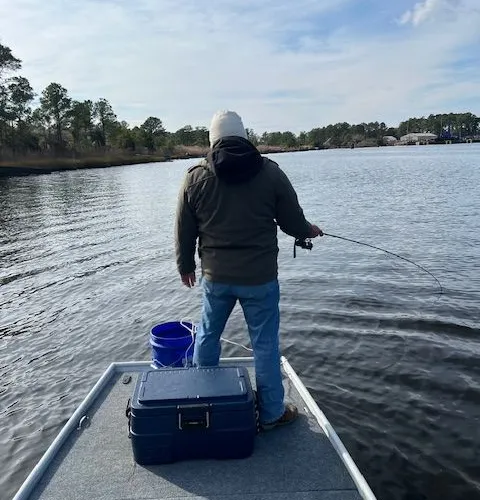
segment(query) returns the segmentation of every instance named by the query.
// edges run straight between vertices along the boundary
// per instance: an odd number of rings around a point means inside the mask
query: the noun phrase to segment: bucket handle
[[[190,349],[195,341],[195,335],[197,330],[197,326],[195,324],[193,320],[187,322],[193,326],[191,328],[187,325],[185,320],[181,320],[179,323],[190,333],[191,337],[191,342],[185,351],[185,355],[180,356],[179,358],[169,365],[164,365],[155,359],[155,363],[159,364],[163,368],[168,368],[174,365],[178,362],[184,358],[184,367],[187,363],[187,354]],[[151,344],[155,346],[162,347],[157,344],[151,341]]]
[[[194,335],[195,334],[197,330],[197,326],[195,324],[193,320],[188,321],[188,323],[192,325],[192,328],[188,327],[185,320],[181,320],[179,323],[192,335]]]
[[[197,329],[197,328],[195,323],[192,318],[188,323],[190,323],[193,327],[189,328],[182,319],[180,322],[180,324],[189,331],[189,332],[191,336],[191,342],[185,352],[184,366],[188,365],[187,364],[187,354],[191,347],[194,345],[195,341],[195,337]]]

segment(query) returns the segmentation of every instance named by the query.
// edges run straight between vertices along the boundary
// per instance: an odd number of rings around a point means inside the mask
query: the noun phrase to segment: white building
[[[392,145],[394,144],[398,141],[396,137],[394,136],[383,136],[383,140],[384,144],[388,145]]]
[[[427,143],[433,141],[437,138],[437,135],[430,133],[410,133],[401,137],[400,140],[403,142],[412,143],[410,142],[417,143]]]

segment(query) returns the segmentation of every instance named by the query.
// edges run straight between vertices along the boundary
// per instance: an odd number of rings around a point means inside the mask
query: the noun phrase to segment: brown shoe
[[[261,425],[263,430],[270,430],[276,427],[286,425],[292,423],[298,416],[298,410],[296,406],[288,402],[285,406],[285,410],[283,414],[280,418],[273,422]]]

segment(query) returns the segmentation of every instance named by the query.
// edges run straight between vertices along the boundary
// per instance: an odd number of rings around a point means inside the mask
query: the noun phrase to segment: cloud
[[[407,11],[400,17],[400,24],[406,24],[410,23],[415,26],[417,26],[425,22],[434,20],[440,18],[444,20],[451,19],[451,16],[455,16],[462,12],[464,5],[461,0],[425,0],[414,5],[413,9]],[[472,9],[474,5],[473,2],[471,2]]]
[[[441,9],[446,2],[443,0],[424,0],[426,1],[415,4],[412,10],[407,10],[402,16],[399,23],[404,24],[411,23],[416,26],[425,21],[435,13],[435,11]]]
[[[354,0],[297,0],[295,5],[279,0],[253,1],[213,0],[201,4],[195,0],[98,0],[70,1],[67,10],[63,0],[15,0],[0,0],[0,32],[5,43],[23,60],[23,72],[38,92],[53,80],[62,83],[76,99],[105,97],[111,102],[119,118],[136,125],[151,115],[161,117],[170,131],[187,124],[207,126],[215,109],[231,108],[241,113],[246,125],[257,130],[300,130],[339,121],[383,120],[392,124],[411,115],[437,111],[439,107],[455,106],[455,87],[459,84],[450,67],[473,50],[478,41],[480,20],[474,0],[451,1],[427,0],[404,13],[402,26],[394,24],[397,13],[392,10],[390,24],[376,17],[377,7],[368,12],[369,30],[365,30],[354,11]],[[474,83],[479,74],[478,55],[469,61],[473,69],[465,73],[461,89],[465,99],[476,94]],[[456,4],[456,16],[446,20],[442,14]],[[429,88],[435,88],[434,98],[427,98]],[[417,29],[407,29],[410,23]]]
[[[399,23],[403,25],[404,24],[406,24],[412,21],[412,12],[411,10],[407,10],[407,11],[403,13],[399,20]]]

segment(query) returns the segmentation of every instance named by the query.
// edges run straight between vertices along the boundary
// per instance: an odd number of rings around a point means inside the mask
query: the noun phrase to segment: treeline
[[[21,62],[8,47],[0,44],[0,161],[36,156],[59,157],[84,157],[107,153],[140,154],[160,154],[169,156],[180,147],[196,147],[200,153],[208,146],[208,129],[204,127],[193,127],[187,125],[174,132],[167,132],[160,118],[149,116],[141,126],[130,127],[127,122],[119,120],[110,103],[105,99],[78,101],[69,96],[67,89],[58,83],[51,83],[37,97],[26,77],[16,75],[21,68]],[[266,132],[260,135],[247,128],[248,137],[254,144],[265,147],[284,149],[320,148],[382,145],[386,136],[400,137],[409,132],[431,132],[443,139],[461,140],[480,136],[480,119],[471,113],[456,114],[452,113],[419,118],[411,118],[396,127],[389,127],[384,123],[375,122],[358,124],[340,123],[295,134],[291,132]],[[34,109],[31,104],[39,96],[39,105]]]
[[[412,118],[402,122],[398,127],[389,127],[383,122],[374,122],[357,124],[339,123],[319,128],[315,128],[308,132],[302,132],[296,135],[291,132],[266,132],[260,136],[250,132],[253,141],[257,144],[261,144],[291,148],[302,147],[330,148],[334,147],[371,146],[383,145],[388,142],[384,139],[388,136],[398,139],[409,133],[432,133],[438,136],[439,142],[448,139],[454,141],[460,141],[468,139],[480,139],[480,118],[471,113],[456,113],[445,114],[429,115],[428,117]]]
[[[422,132],[427,133],[427,132],[435,134],[441,139],[450,139],[457,140],[477,138],[480,134],[480,118],[469,112],[467,113],[431,114],[427,117],[415,118],[411,118],[401,123],[398,128],[398,135],[401,136],[410,133]]]
[[[20,158],[37,153],[58,157],[94,154],[105,152],[155,153],[159,151],[168,154],[176,145],[208,147],[208,129],[204,127],[192,127],[188,125],[172,133],[166,131],[160,118],[152,116],[147,118],[141,126],[130,127],[125,121],[120,121],[107,99],[78,101],[69,96],[67,89],[58,83],[51,83],[40,94],[38,107],[33,109],[32,104],[36,96],[29,82],[25,77],[14,75],[21,67],[21,61],[13,55],[11,49],[0,44],[0,159]]]

